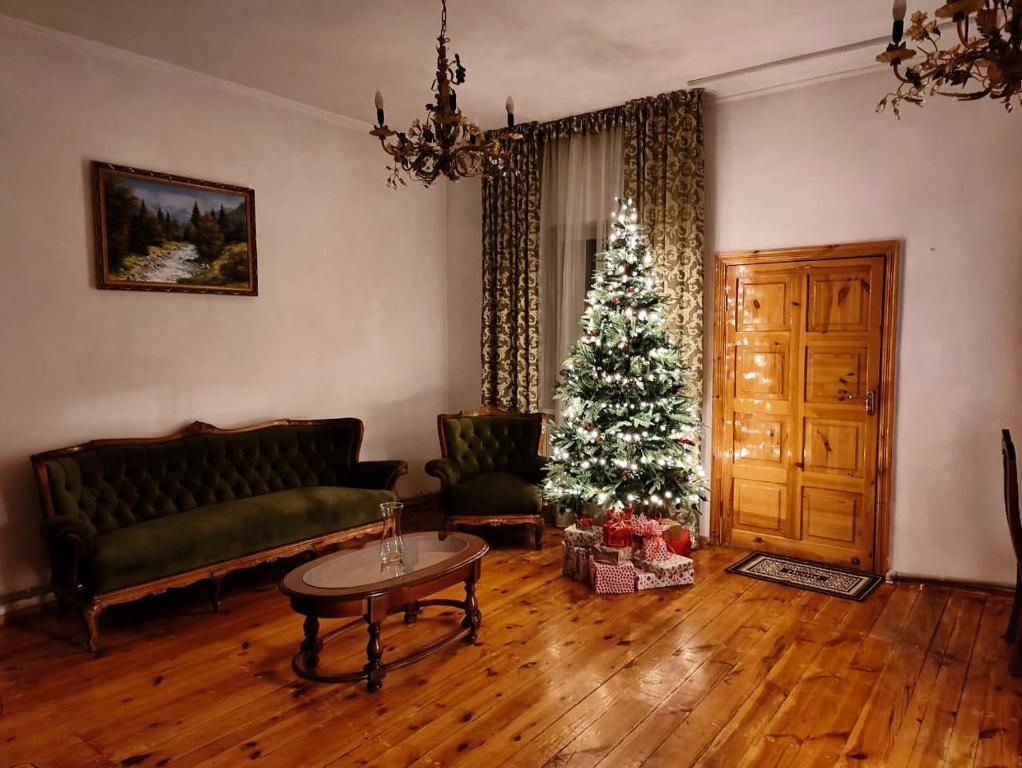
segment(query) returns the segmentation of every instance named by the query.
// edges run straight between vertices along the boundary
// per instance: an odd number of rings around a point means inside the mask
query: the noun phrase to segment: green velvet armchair
[[[544,525],[544,506],[539,487],[547,460],[542,454],[546,431],[545,414],[520,414],[487,407],[480,411],[438,415],[438,429],[442,458],[428,461],[425,472],[440,479],[443,504],[445,530],[453,530],[460,525],[522,525],[532,527],[536,549],[541,548]]]

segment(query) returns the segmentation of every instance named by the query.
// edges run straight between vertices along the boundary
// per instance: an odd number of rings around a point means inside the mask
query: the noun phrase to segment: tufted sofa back
[[[108,441],[38,456],[37,472],[43,467],[54,514],[89,521],[99,534],[131,524],[208,505],[300,487],[343,484],[350,467],[357,461],[362,437],[362,423],[355,418],[324,421],[275,424],[237,432],[224,431],[205,425],[195,425],[205,433],[185,435],[159,441]]]
[[[444,456],[457,465],[461,476],[466,478],[482,472],[503,472],[520,473],[533,461],[539,452],[543,423],[542,414],[525,416],[455,416],[443,418]]]

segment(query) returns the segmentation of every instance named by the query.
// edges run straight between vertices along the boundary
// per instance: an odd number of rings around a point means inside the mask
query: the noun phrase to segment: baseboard
[[[939,577],[895,572],[892,580],[897,583],[916,584],[951,587],[955,588],[1003,594],[1014,594],[1014,588],[1008,585],[991,582],[978,581],[954,578]]]
[[[46,604],[54,601],[55,597],[50,587],[41,585],[36,587],[17,591],[0,596],[0,626],[6,623],[10,617],[21,614],[34,612],[40,610]]]

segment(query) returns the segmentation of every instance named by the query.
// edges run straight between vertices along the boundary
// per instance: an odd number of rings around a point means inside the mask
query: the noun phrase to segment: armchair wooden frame
[[[95,654],[98,650],[98,624],[100,613],[111,605],[135,601],[145,596],[163,593],[172,588],[184,587],[203,580],[209,580],[211,605],[214,612],[219,612],[221,585],[226,574],[276,560],[307,553],[316,556],[344,542],[381,534],[384,525],[381,521],[366,524],[265,550],[165,577],[98,594],[88,594],[81,573],[82,540],[72,532],[62,536],[73,557],[64,573],[52,573],[51,584],[62,613],[68,605],[80,611],[87,633],[87,648]],[[282,425],[325,425],[349,423],[357,426],[357,440],[353,461],[358,463],[365,427],[360,419],[351,418],[304,420],[278,419],[244,427],[225,429],[198,420],[176,432],[161,437],[100,439],[31,456],[44,519],[54,519],[57,515],[52,501],[46,461],[76,454],[84,450],[101,447],[150,445],[168,443],[190,436],[239,434]],[[397,480],[408,471],[405,465],[389,479],[386,490],[393,490]]]
[[[533,528],[534,545],[537,550],[541,550],[545,523],[546,504],[540,514],[472,515],[448,515],[444,509],[444,531],[455,531],[459,525],[470,526],[525,526]],[[491,416],[535,421],[539,420],[541,424],[538,451],[541,455],[545,450],[547,435],[547,415],[543,413],[522,413],[504,410],[491,406],[485,406],[479,409],[447,414],[440,414],[436,419],[442,458],[449,459],[449,451],[444,430],[444,422],[449,419]],[[441,481],[441,494],[446,496],[447,478],[443,473],[432,473]]]

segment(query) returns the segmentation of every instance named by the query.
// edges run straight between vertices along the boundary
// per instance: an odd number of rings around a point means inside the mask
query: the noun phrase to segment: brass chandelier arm
[[[912,16],[907,36],[915,45],[914,49],[901,40],[906,3],[897,0],[894,5],[895,19],[893,41],[876,59],[890,65],[899,86],[880,101],[878,111],[890,105],[897,116],[902,101],[922,106],[927,95],[945,96],[962,101],[973,101],[990,98],[1003,102],[1006,110],[1011,112],[1015,101],[1022,103],[1022,0],[952,0],[939,8],[932,21],[925,12],[917,11]],[[958,39],[951,47],[941,49],[939,18],[951,19]]]
[[[508,99],[508,128],[499,132],[496,138],[487,138],[480,127],[464,116],[457,102],[457,93],[454,87],[465,83],[466,72],[459,55],[455,53],[453,63],[448,56],[447,17],[446,0],[442,0],[441,28],[437,40],[436,72],[431,88],[434,94],[433,103],[427,105],[427,114],[424,120],[414,120],[406,132],[395,132],[383,122],[382,98],[378,93],[376,100],[378,123],[369,133],[380,140],[383,150],[394,159],[388,184],[393,187],[406,183],[405,178],[413,178],[428,186],[441,176],[453,180],[470,176],[503,173],[508,165],[508,143],[522,138],[513,129],[513,103]]]

